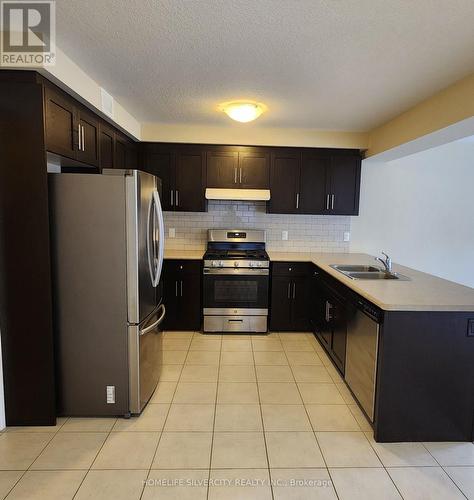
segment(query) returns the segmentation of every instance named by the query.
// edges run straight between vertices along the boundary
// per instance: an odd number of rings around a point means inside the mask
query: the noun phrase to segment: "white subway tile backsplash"
[[[170,227],[175,228],[176,232],[175,238],[166,238],[166,247],[170,249],[183,250],[196,250],[205,249],[207,240],[207,228],[263,229],[267,230],[267,249],[276,251],[307,252],[349,252],[349,242],[344,242],[344,232],[350,231],[350,216],[324,216],[302,215],[267,214],[264,202],[209,201],[208,212],[203,213],[179,212],[164,212],[165,228],[166,236]],[[283,230],[288,231],[288,241],[281,240],[281,234]]]

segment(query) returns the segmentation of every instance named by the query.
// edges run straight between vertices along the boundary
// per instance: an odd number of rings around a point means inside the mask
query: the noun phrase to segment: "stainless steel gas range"
[[[207,250],[204,256],[203,296],[204,332],[267,332],[267,327],[269,292],[269,258],[265,248],[265,230],[220,230],[213,229],[208,231],[208,241]]]

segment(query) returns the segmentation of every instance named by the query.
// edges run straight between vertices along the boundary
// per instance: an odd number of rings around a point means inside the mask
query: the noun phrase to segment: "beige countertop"
[[[312,262],[357,293],[382,309],[396,311],[474,311],[474,289],[409,268],[395,264],[393,266],[394,271],[409,277],[411,281],[383,280],[379,281],[359,280],[352,280],[329,266],[333,264],[367,264],[376,265],[374,257],[366,254],[346,253],[291,253],[268,251],[271,261],[291,261]]]
[[[204,255],[205,250],[183,250],[165,249],[164,255],[164,259],[169,259],[190,260],[202,260]]]

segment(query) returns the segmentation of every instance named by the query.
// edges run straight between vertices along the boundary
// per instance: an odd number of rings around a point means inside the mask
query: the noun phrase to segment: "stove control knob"
[[[224,265],[223,261],[220,261],[219,263],[219,267],[224,267]]]
[[[254,262],[250,261],[249,263],[249,267],[251,267],[251,268],[255,266],[256,264]]]
[[[239,266],[239,262],[237,261],[234,262],[234,267],[238,267]]]

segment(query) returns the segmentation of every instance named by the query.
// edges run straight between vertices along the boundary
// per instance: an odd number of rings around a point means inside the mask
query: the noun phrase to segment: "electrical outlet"
[[[106,400],[107,404],[114,404],[115,402],[115,386],[106,386]]]
[[[282,240],[287,241],[288,239],[288,232],[289,231],[285,230],[283,231],[282,232]]]
[[[176,229],[174,228],[169,228],[169,238],[175,238],[176,236]]]
[[[343,238],[345,243],[350,241],[350,232],[344,232]]]

